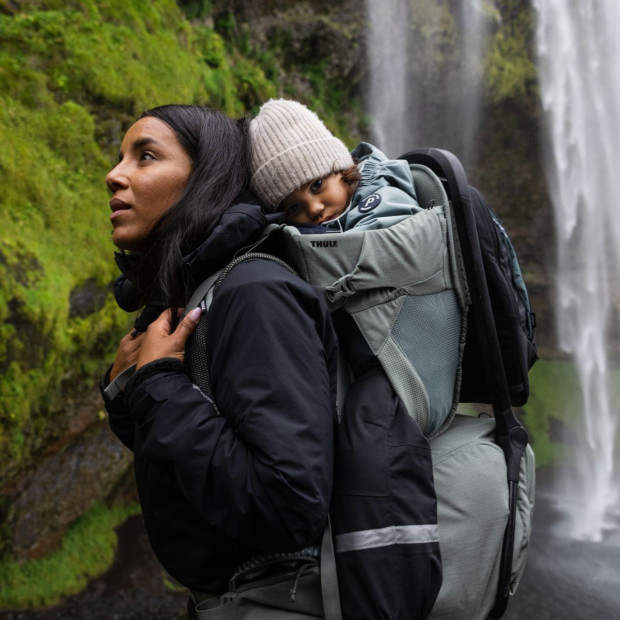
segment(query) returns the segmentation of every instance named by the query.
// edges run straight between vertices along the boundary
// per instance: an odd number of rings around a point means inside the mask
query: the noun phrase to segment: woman
[[[118,164],[108,174],[113,242],[121,251],[116,260],[124,274],[116,284],[117,301],[128,312],[145,306],[132,331],[121,340],[114,362],[101,384],[112,430],[134,453],[136,479],[146,526],[153,549],[167,571],[192,591],[195,602],[227,591],[233,576],[248,559],[288,556],[292,590],[296,578],[303,580],[310,574],[297,568],[316,555],[327,513],[332,486],[335,410],[336,342],[327,309],[316,290],[271,260],[248,260],[235,267],[220,285],[210,307],[207,349],[213,401],[192,384],[183,361],[184,346],[196,323],[196,313],[190,313],[175,329],[176,309],[184,305],[200,281],[228,263],[239,250],[255,242],[270,219],[245,191],[249,171],[245,124],[203,107],[174,105],[147,110],[123,138]],[[121,377],[135,363],[135,371],[123,391]],[[232,584],[242,587],[245,575],[242,569]],[[210,607],[220,604],[212,599],[202,604]],[[294,617],[289,609],[282,617]]]

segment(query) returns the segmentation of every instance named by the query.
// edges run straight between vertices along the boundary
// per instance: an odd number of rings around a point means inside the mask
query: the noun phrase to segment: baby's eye
[[[321,188],[323,183],[323,179],[316,179],[310,186],[310,190],[313,192],[318,192]]]

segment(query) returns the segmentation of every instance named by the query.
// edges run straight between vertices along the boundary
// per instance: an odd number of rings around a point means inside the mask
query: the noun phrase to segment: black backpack
[[[461,221],[462,229],[473,227],[480,251],[480,257],[501,353],[501,357],[511,404],[515,406],[523,406],[529,398],[529,386],[528,371],[538,358],[535,337],[535,318],[515,251],[506,231],[480,191],[468,185],[469,193],[468,199],[469,205],[468,211],[474,216],[469,222]],[[481,371],[485,366],[484,335],[480,332],[488,330],[488,322],[478,320],[479,309],[474,302],[472,306],[473,320],[470,318],[462,365],[462,375],[459,401],[473,403],[492,403],[496,382],[495,376]],[[452,154],[436,149],[423,149],[410,152],[401,157],[411,163],[422,164],[434,171],[446,184],[450,183],[449,174],[456,169]],[[471,257],[464,256],[466,263],[474,270]],[[472,230],[467,230],[466,238],[472,238]]]
[[[535,316],[532,310],[514,248],[502,224],[483,196],[477,189],[470,187],[471,203],[475,221],[489,294],[511,401],[513,406],[522,406],[527,402],[529,395],[528,371],[538,358],[535,340]],[[463,374],[460,402],[487,402],[489,390],[485,375],[475,370],[483,367],[477,331],[475,323],[468,334],[463,363]]]

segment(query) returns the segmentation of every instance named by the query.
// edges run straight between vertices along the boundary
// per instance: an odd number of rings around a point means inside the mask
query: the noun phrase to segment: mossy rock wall
[[[233,115],[243,115],[247,106],[238,91],[251,92],[254,99],[265,98],[277,92],[258,66],[228,50],[223,39],[206,25],[191,26],[175,3],[168,0],[146,3],[119,1],[105,2],[22,2],[0,15],[0,38],[4,41],[0,55],[0,127],[4,140],[0,161],[0,183],[4,189],[0,198],[0,311],[2,322],[0,345],[0,487],[26,464],[31,453],[40,448],[40,437],[56,431],[48,424],[48,414],[64,402],[65,386],[94,380],[109,359],[119,335],[127,329],[128,319],[114,304],[109,288],[116,274],[106,221],[109,213],[104,178],[116,156],[122,133],[142,109],[170,101],[210,103]]]

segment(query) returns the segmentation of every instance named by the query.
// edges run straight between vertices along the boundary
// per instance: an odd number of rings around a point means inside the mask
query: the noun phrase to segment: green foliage
[[[571,438],[584,433],[584,401],[575,364],[571,362],[539,360],[530,372],[531,387],[529,400],[524,409],[524,423],[529,433],[537,461],[537,467],[555,464],[561,464],[563,460],[571,458]],[[611,403],[617,402],[620,397],[620,370],[612,369],[608,378]]]
[[[563,441],[566,430],[574,426],[579,418],[582,405],[582,399],[574,364],[568,362],[539,360],[530,371],[530,399],[524,407],[524,424],[527,428],[536,457],[537,467],[556,464],[570,455]]]
[[[206,18],[210,13],[212,9],[212,2],[209,0],[179,0],[179,5],[188,19],[193,20],[201,20]]]
[[[212,93],[210,104],[234,116],[240,116],[262,102],[275,95],[276,91],[272,82],[268,80],[258,63],[241,55],[234,47],[229,44],[218,34],[211,29],[203,26],[195,26],[194,31],[197,47],[204,63],[203,79],[207,90]]]
[[[138,512],[137,506],[107,508],[99,502],[72,526],[64,539],[60,550],[44,558],[19,563],[11,559],[5,559],[0,562],[0,582],[4,585],[0,591],[0,609],[25,609],[57,603],[64,597],[77,593],[82,590],[90,579],[106,570],[113,561],[117,538],[114,528],[121,524],[127,517]]]
[[[522,0],[496,0],[501,15],[501,19],[490,46],[486,61],[485,78],[488,98],[492,104],[508,99],[523,99],[536,90],[537,78],[537,70],[532,55],[534,47],[532,43],[534,10],[530,3]]]
[[[174,2],[163,0],[151,3],[125,2],[118,0],[102,3],[91,0],[73,6],[56,6],[54,2],[45,3],[47,10],[38,9],[0,18],[0,36],[5,42],[4,51],[19,64],[46,75],[45,86],[58,99],[70,99],[80,102],[94,101],[120,107],[133,115],[148,107],[168,101],[173,93],[180,101],[189,102],[206,98],[207,93],[201,90],[199,65],[194,60],[191,49],[191,28],[183,19]],[[12,79],[7,87],[15,83]]]
[[[324,42],[335,39],[352,39],[350,20],[340,24],[336,23],[328,16],[311,11],[305,2],[294,6],[292,2],[290,7],[283,7],[279,22],[272,24],[260,45],[253,40],[249,26],[238,24],[232,12],[222,14],[216,23],[216,30],[225,42],[230,57],[233,61],[232,72],[238,96],[251,113],[257,112],[261,104],[271,97],[284,97],[298,100],[306,104],[317,113],[330,129],[352,148],[359,140],[359,124],[363,115],[359,97],[352,97],[352,91],[357,83],[354,75],[347,81],[334,67],[333,50]]]

